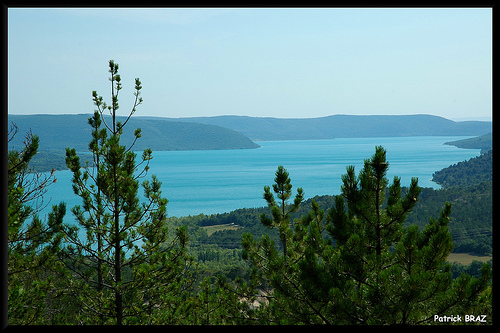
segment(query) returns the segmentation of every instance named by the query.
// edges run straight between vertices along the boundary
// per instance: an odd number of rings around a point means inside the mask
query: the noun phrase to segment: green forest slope
[[[483,182],[492,182],[493,164],[492,150],[489,150],[487,153],[471,159],[467,161],[459,162],[455,164],[434,173],[432,180],[445,188],[456,187],[462,187],[475,186]]]

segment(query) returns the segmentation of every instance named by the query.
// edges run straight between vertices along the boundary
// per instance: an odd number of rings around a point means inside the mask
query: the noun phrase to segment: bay
[[[389,163],[388,179],[391,183],[394,176],[399,176],[403,186],[408,186],[412,177],[418,177],[420,186],[438,189],[440,186],[431,181],[433,172],[479,155],[480,149],[462,149],[452,146],[444,145],[444,142],[470,138],[470,136],[431,136],[423,137],[344,138],[325,140],[285,141],[260,141],[257,149],[198,151],[154,151],[149,174],[145,179],[154,173],[162,183],[163,196],[170,200],[167,206],[168,216],[181,216],[222,213],[241,208],[261,207],[267,204],[262,197],[264,185],[272,186],[274,179],[274,174],[279,164],[283,165],[289,172],[295,195],[297,187],[303,187],[306,199],[319,195],[332,195],[340,193],[341,175],[345,173],[347,165],[355,165],[357,175],[363,165],[363,160],[370,157],[375,151],[375,146],[382,145],[387,151],[387,159]],[[69,209],[81,203],[81,199],[73,194],[71,184],[72,173],[68,170],[55,172],[57,182],[51,185],[45,195],[45,203],[50,197],[50,205],[41,212],[42,216],[49,211],[51,205],[64,201],[67,205],[67,213],[64,221],[70,223],[75,219]]]

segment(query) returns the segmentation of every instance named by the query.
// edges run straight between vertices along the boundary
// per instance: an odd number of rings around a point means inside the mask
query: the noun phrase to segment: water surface
[[[440,186],[431,181],[433,172],[479,155],[480,149],[463,149],[442,144],[446,142],[468,138],[470,136],[456,137],[431,136],[426,137],[343,138],[326,140],[284,141],[261,141],[258,149],[197,151],[154,151],[149,174],[156,174],[162,184],[163,194],[169,201],[167,207],[169,216],[185,216],[189,215],[221,213],[241,208],[266,206],[266,202],[262,198],[263,186],[273,184],[274,174],[278,165],[283,165],[289,172],[295,195],[297,187],[303,187],[306,199],[318,195],[331,195],[340,193],[341,175],[345,173],[347,165],[354,165],[357,174],[362,167],[364,159],[371,157],[375,151],[375,145],[382,145],[387,151],[387,159],[390,163],[388,177],[391,183],[395,175],[400,176],[402,185],[408,186],[412,177],[418,177],[420,186],[438,188]],[[57,183],[50,186],[46,196],[51,197],[51,205],[65,200],[68,209],[65,221],[74,220],[70,208],[77,204],[81,204],[81,199],[73,194],[71,186],[71,171],[56,171]]]

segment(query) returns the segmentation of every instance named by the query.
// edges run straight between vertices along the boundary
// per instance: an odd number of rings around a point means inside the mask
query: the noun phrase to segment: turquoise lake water
[[[437,184],[431,181],[433,172],[479,155],[480,149],[463,149],[442,144],[446,142],[469,138],[464,136],[442,137],[425,137],[346,138],[325,140],[289,141],[269,141],[257,142],[261,147],[257,149],[197,151],[154,151],[149,174],[155,174],[162,183],[163,196],[169,200],[167,207],[169,216],[182,216],[228,212],[236,209],[265,206],[266,203],[262,197],[264,185],[273,185],[274,174],[279,164],[283,165],[289,172],[295,196],[296,188],[303,187],[306,199],[318,195],[332,195],[340,193],[341,175],[345,173],[347,165],[354,165],[357,174],[362,167],[364,159],[371,157],[375,151],[375,145],[382,145],[387,151],[387,159],[389,163],[388,176],[390,183],[395,175],[400,176],[402,186],[408,186],[412,177],[418,177],[420,187],[440,188]],[[70,222],[73,218],[70,208],[81,203],[81,199],[73,194],[71,186],[72,173],[68,170],[55,172],[58,181],[50,186],[45,196],[46,201],[51,198],[50,205],[65,201],[68,207],[65,221]],[[47,213],[48,208],[41,213]]]

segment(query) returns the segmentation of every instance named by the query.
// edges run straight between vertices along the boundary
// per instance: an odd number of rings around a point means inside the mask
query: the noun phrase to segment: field
[[[449,263],[456,262],[457,262],[461,264],[468,265],[474,260],[483,261],[481,262],[486,262],[493,258],[490,256],[476,256],[464,253],[451,253],[448,258]]]
[[[239,225],[235,225],[232,223],[228,224],[223,224],[210,226],[202,227],[203,228],[207,231],[208,236],[211,236],[214,232],[224,230],[236,230],[241,227],[237,226]]]
[[[466,265],[469,265],[472,261],[476,260],[486,262],[493,258],[491,256],[480,256],[472,255],[465,253],[451,253],[448,258],[448,262],[452,263],[455,262]],[[208,236],[211,236],[214,232],[218,231],[227,230],[237,230],[241,227],[232,223],[228,224],[222,224],[210,226],[201,227],[207,231]]]

